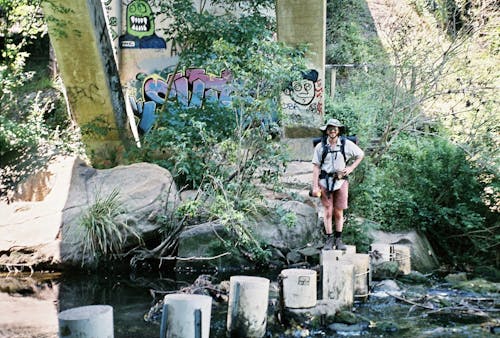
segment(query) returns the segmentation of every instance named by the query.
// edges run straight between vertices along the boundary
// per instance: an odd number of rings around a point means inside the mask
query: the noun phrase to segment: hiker
[[[347,178],[355,169],[360,163],[364,157],[364,152],[353,142],[346,137],[341,135],[345,129],[338,119],[329,119],[325,125],[319,128],[323,133],[322,141],[317,144],[314,149],[312,164],[313,164],[313,181],[312,192],[313,196],[320,196],[324,211],[324,226],[327,239],[323,249],[326,250],[332,250],[334,245],[337,250],[345,250],[346,246],[341,239],[344,221],[344,215],[343,210],[348,208],[348,191],[349,183]],[[334,220],[335,226],[335,232],[332,238],[332,219]],[[352,163],[348,162],[353,159]]]

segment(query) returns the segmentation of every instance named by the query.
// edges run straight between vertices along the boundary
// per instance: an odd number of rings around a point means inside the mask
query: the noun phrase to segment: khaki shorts
[[[339,189],[329,193],[328,194],[325,187],[321,186],[321,199],[324,206],[327,207],[333,204],[333,207],[337,209],[348,209],[348,191],[349,183],[346,179]]]

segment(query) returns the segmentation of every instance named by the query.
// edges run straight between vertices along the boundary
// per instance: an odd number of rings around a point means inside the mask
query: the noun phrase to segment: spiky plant
[[[119,199],[119,191],[115,189],[107,196],[101,196],[100,190],[96,195],[94,204],[91,205],[81,217],[79,223],[83,230],[83,237],[81,242],[83,246],[82,259],[82,267],[85,263],[86,256],[90,258],[88,263],[96,263],[103,258],[115,258],[122,253],[122,249],[126,239],[129,235],[133,235],[140,241],[140,236],[138,232],[118,217],[126,212],[121,201]]]

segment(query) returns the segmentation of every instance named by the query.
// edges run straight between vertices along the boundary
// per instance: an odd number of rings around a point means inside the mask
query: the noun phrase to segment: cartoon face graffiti
[[[154,21],[155,19],[154,12],[146,0],[132,0],[127,7],[127,14],[126,19],[127,25],[126,34],[119,36],[119,46],[122,48],[137,48],[141,49],[145,48],[166,49],[166,43],[164,39],[155,35],[155,25]]]
[[[318,79],[318,73],[315,69],[311,69],[307,72],[303,73],[303,80],[293,81],[285,91],[285,94],[289,95],[294,102],[301,105],[309,105],[313,100],[316,94],[316,90],[315,85]]]
[[[133,0],[127,7],[127,13],[126,17],[127,23],[127,33],[134,36],[140,38],[153,35],[155,30],[154,18],[154,14],[150,6],[147,1],[143,0]]]

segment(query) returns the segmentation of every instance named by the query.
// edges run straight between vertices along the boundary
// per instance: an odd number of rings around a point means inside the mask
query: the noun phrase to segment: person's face
[[[333,126],[327,126],[326,132],[327,130],[327,135],[331,137],[335,137],[339,132],[339,127]]]

